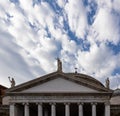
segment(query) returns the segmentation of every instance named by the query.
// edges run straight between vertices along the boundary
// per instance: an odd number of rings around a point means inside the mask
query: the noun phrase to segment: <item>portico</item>
[[[10,116],[61,116],[59,115],[66,116],[84,116],[88,115],[89,112],[89,116],[109,116],[111,115],[107,113],[111,111],[110,110],[108,107],[108,103],[107,105],[103,103],[37,103],[39,104],[31,103],[26,103],[22,104],[18,103],[20,104],[12,104],[10,106],[10,114],[11,112]],[[19,106],[19,105],[22,107],[21,110],[14,110],[20,107]],[[102,107],[100,110],[99,107],[102,106]],[[89,111],[86,111],[87,110]]]
[[[60,60],[58,60],[58,67],[57,71],[44,76],[38,78],[20,85],[16,86],[12,88],[8,89],[7,94],[10,98],[10,116],[110,116],[110,103],[109,101],[112,93],[110,89],[106,87],[97,80],[90,76],[78,73],[64,73],[62,70],[62,64]]]

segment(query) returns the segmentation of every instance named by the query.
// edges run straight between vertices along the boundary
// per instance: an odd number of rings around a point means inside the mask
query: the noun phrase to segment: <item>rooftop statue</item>
[[[58,57],[57,60],[57,67],[58,65],[57,70],[58,72],[62,72],[62,63],[60,59]]]
[[[106,80],[106,88],[108,88],[109,90],[110,82],[108,77]]]
[[[10,79],[12,78],[8,77],[11,84],[11,87],[14,87],[15,86],[15,82],[14,78]]]

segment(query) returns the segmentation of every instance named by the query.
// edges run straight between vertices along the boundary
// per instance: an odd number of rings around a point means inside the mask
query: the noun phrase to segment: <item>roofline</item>
[[[8,89],[8,88],[2,85],[0,85],[0,87],[5,88],[3,89]]]
[[[84,78],[91,80],[95,82],[95,81],[104,87],[104,85],[99,81],[93,77],[85,74],[77,73],[64,73],[67,74],[75,74],[76,78],[78,76],[82,76]]]
[[[53,72],[51,73],[50,73],[46,75],[41,76],[41,77],[38,77],[29,81],[23,83],[8,89],[6,92],[13,91],[20,88],[22,86],[23,87],[29,85],[29,83],[33,82],[31,83],[38,82],[38,79],[40,78],[40,80],[44,79],[44,77],[49,77],[58,73],[59,72]]]
[[[111,92],[111,90],[104,87],[104,85],[102,85],[99,81],[95,79],[94,78],[87,75],[81,74],[79,73],[75,74],[75,76],[75,77],[79,76],[77,77],[82,76],[86,76],[83,78],[90,79],[87,77],[91,77],[90,78],[92,81],[90,84],[88,84],[88,81],[83,80],[85,79],[80,78],[74,78],[73,75],[71,76],[67,75],[70,73],[66,73],[57,71],[56,72],[50,73],[48,74],[37,78],[24,83],[8,89],[6,92],[9,93],[9,92],[20,91],[26,89],[30,87],[38,84],[39,82],[39,84],[50,80],[53,79],[57,78],[59,75],[66,79],[68,79],[80,84],[83,84],[81,85],[86,86],[99,91],[110,92]],[[100,86],[96,86],[96,84],[94,84],[96,81],[99,85]],[[95,81],[93,83],[93,80]],[[73,74],[75,73],[71,73],[72,74]],[[50,78],[53,77],[55,78]]]

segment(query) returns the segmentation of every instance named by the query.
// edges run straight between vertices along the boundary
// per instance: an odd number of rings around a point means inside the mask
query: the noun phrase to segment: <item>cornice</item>
[[[68,93],[63,93],[65,92],[61,93],[63,92],[59,93],[55,92],[57,93],[49,93],[51,92],[47,93],[27,93],[13,92],[8,92],[7,95],[12,96],[110,96],[113,94],[110,92],[104,92],[100,93],[102,92],[94,93],[83,93],[73,92],[69,93],[71,92]]]

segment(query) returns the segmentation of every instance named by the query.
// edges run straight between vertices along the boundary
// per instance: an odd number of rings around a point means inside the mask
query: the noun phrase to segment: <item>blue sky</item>
[[[56,58],[58,57],[62,60],[63,64],[63,68],[64,72],[74,72],[76,66],[79,73],[83,73],[92,76],[100,81],[104,84],[107,77],[109,77],[110,81],[110,85],[112,89],[119,87],[120,89],[120,6],[120,0],[1,0],[0,3],[0,84],[10,87],[8,76],[14,77],[17,85],[30,80],[52,72],[56,71]]]

